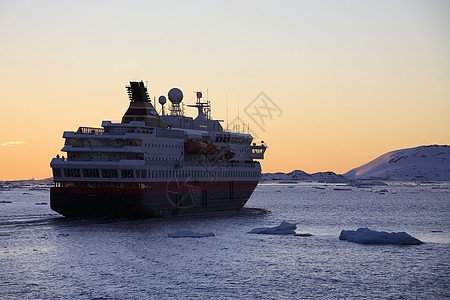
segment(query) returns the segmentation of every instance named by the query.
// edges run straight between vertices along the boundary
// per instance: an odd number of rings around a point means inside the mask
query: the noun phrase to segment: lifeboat
[[[219,152],[222,146],[214,144],[206,142],[206,143],[190,140],[189,141],[184,143],[184,147],[187,152],[192,153],[202,153],[206,155],[211,155],[219,153]]]
[[[192,153],[203,153],[207,147],[207,144],[205,143],[189,140],[189,141],[184,143],[184,148],[187,152]]]
[[[207,145],[203,153],[207,155],[211,155],[219,153],[221,146],[219,145],[214,144],[210,143],[207,143]]]
[[[235,155],[235,153],[228,150],[225,154],[225,158],[228,159],[232,159]]]

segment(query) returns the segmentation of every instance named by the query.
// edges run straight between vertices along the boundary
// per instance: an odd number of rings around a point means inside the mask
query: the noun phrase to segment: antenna
[[[181,102],[183,98],[183,94],[181,90],[177,88],[173,88],[169,91],[168,96],[170,102],[171,100],[172,106],[170,110],[171,110],[171,115],[174,116],[183,116],[184,108],[184,107],[181,103]]]
[[[239,95],[238,98],[238,115],[237,126],[237,130],[238,134],[240,130],[240,124],[238,123],[240,123],[239,108]]]
[[[207,106],[206,115],[207,119],[211,119],[211,107],[209,97],[209,88],[205,89],[207,90],[207,96],[206,98],[207,102]]]
[[[165,115],[164,106],[166,102],[166,97],[164,96],[160,96],[159,98],[159,102],[161,105],[162,109],[162,113],[163,117]],[[156,101],[155,99],[155,103],[156,105]]]
[[[227,123],[226,131],[228,131],[228,124],[229,126],[228,120],[229,122],[228,115],[228,95],[226,95],[226,125]]]

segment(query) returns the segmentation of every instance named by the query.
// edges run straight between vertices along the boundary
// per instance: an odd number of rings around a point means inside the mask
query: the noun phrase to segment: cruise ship
[[[261,167],[258,160],[263,159],[267,147],[264,142],[254,143],[252,135],[234,130],[224,130],[220,120],[211,119],[210,100],[202,101],[202,92],[195,92],[196,100],[195,104],[189,106],[197,108],[198,114],[196,118],[184,116],[183,92],[176,87],[167,92],[170,105],[165,112],[166,96],[159,96],[158,101],[161,106],[161,114],[157,112],[149,96],[146,85],[141,81],[131,83],[126,87],[130,102],[129,106],[120,122],[103,121],[100,128],[80,127],[75,131],[64,131],[65,144],[62,150],[67,156],[53,158],[50,164],[55,184],[50,191],[50,199],[51,209],[66,217],[171,217],[220,213],[240,210],[251,196],[261,177]]]

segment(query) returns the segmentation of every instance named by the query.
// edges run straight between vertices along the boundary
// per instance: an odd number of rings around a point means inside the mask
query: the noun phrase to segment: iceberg
[[[393,233],[375,231],[368,228],[360,228],[356,231],[350,230],[342,230],[339,237],[340,240],[346,240],[350,242],[358,243],[363,244],[386,244],[409,245],[418,245],[423,243],[423,242],[411,236],[405,232],[391,232]]]
[[[252,229],[249,233],[254,234],[267,234],[286,235],[295,234],[295,229],[297,228],[296,224],[291,223],[284,221],[279,225],[274,227],[268,227],[256,228]]]
[[[200,233],[194,232],[190,230],[178,230],[176,231],[167,235],[170,237],[176,238],[181,237],[189,237],[194,238],[207,237],[211,237],[215,236],[214,233],[210,232],[211,233]]]

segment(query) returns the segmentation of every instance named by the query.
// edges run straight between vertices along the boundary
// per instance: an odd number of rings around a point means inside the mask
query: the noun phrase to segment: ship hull
[[[251,183],[248,187],[237,190],[220,190],[209,191],[197,189],[190,190],[166,191],[132,190],[110,189],[81,189],[58,187],[51,188],[50,197],[50,201],[51,209],[64,216],[71,217],[96,218],[99,217],[144,217],[155,218],[197,215],[219,213],[230,211],[238,211],[243,207],[250,197],[257,183]]]

